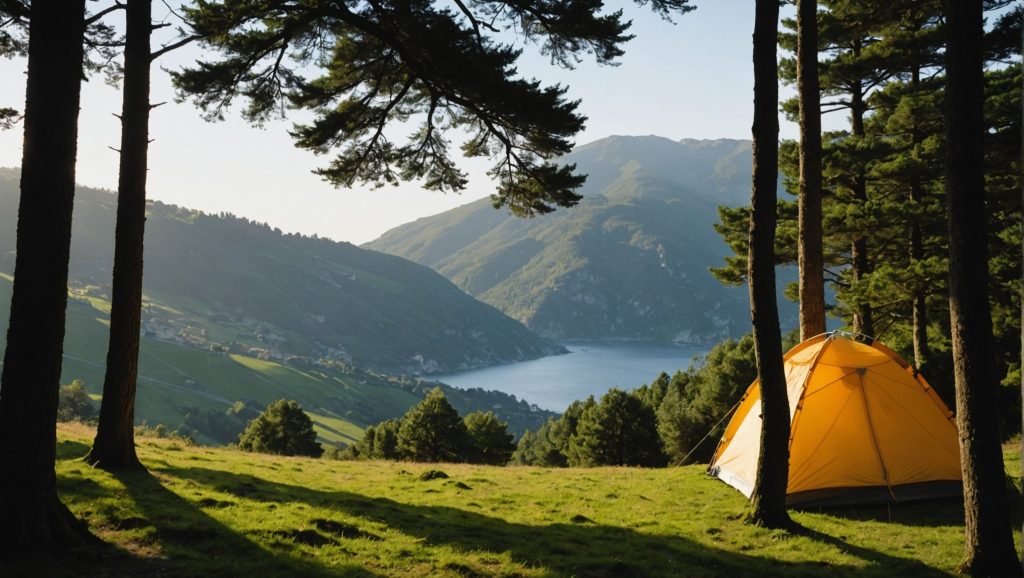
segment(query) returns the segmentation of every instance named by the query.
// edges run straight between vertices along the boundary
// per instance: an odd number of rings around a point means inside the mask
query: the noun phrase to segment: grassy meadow
[[[745,500],[738,492],[705,475],[702,466],[662,469],[601,468],[559,469],[378,462],[343,462],[249,454],[226,449],[187,446],[172,439],[141,439],[139,452],[150,473],[113,474],[90,468],[81,459],[94,432],[84,425],[62,424],[59,428],[57,475],[63,500],[108,545],[58,558],[45,558],[0,568],[2,576],[218,576],[487,577],[781,576],[942,576],[953,572],[962,552],[962,513],[957,503],[946,502],[794,513],[794,519],[806,529],[799,535],[744,525]],[[1016,445],[1006,450],[1007,467],[1019,480],[1020,464]]]

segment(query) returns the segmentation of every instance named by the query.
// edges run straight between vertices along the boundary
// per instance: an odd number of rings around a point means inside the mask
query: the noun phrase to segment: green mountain
[[[531,219],[519,219],[492,208],[487,198],[393,229],[365,247],[403,257],[434,268],[470,294],[498,308],[540,334],[557,339],[633,339],[708,344],[749,331],[749,311],[745,288],[724,288],[707,270],[722,263],[729,250],[711,226],[717,221],[717,205],[741,205],[749,200],[751,159],[750,141],[724,140],[706,141],[613,136],[578,148],[565,159],[589,175],[579,206]],[[790,308],[782,314],[789,325],[793,316]]]
[[[537,337],[519,323],[471,297],[428,268],[395,257],[324,239],[286,234],[269,226],[228,215],[214,216],[153,201],[148,209],[144,285],[148,301],[142,326],[146,335],[195,347],[283,362],[292,359],[332,362],[390,374],[424,374],[448,372],[563,353],[564,349]],[[116,199],[110,192],[81,188],[76,198],[70,280],[72,289],[86,298],[109,299]],[[0,271],[13,271],[18,194],[15,170],[0,171]]]

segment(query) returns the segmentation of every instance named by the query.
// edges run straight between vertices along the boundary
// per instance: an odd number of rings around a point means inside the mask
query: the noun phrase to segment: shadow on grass
[[[345,491],[322,491],[269,481],[248,475],[202,468],[175,468],[164,472],[238,497],[265,502],[302,502],[323,514],[332,510],[371,520],[434,545],[450,545],[461,550],[495,553],[509,552],[514,560],[527,566],[545,569],[550,576],[574,576],[578,578],[680,576],[850,575],[863,576],[944,576],[948,575],[918,561],[894,556],[851,545],[838,538],[815,532],[805,533],[810,539],[835,547],[866,562],[862,567],[835,566],[825,562],[788,562],[721,549],[677,536],[649,534],[625,528],[596,524],[584,518],[572,522],[537,525],[513,523],[473,511],[447,506],[410,505],[385,498],[375,498]],[[742,550],[744,545],[733,545],[734,550]]]
[[[116,531],[129,533],[120,537],[125,547],[106,544],[97,548],[78,549],[56,555],[38,556],[0,561],[0,576],[64,577],[149,576],[172,577],[244,576],[259,577],[277,576],[379,578],[376,574],[358,565],[349,563],[328,567],[298,558],[297,543],[310,543],[302,536],[286,536],[278,540],[261,535],[262,546],[205,513],[199,506],[165,487],[158,477],[145,471],[123,471],[110,474],[124,485],[124,489],[105,486],[91,477],[65,475],[59,479],[58,486],[66,501],[87,504],[95,510],[82,509],[79,513],[100,537]],[[58,450],[59,459],[78,459],[89,449],[84,443],[62,441]],[[217,508],[219,504],[200,501],[200,505]],[[333,547],[326,542],[310,545]]]

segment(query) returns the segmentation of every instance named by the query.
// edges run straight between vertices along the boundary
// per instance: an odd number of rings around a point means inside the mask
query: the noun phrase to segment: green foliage
[[[751,142],[727,139],[675,141],[659,137],[630,137],[614,136],[578,147],[565,158],[590,175],[578,207],[524,222],[494,211],[485,199],[393,229],[366,247],[394,254],[436,269],[466,292],[506,313],[540,334],[565,339],[635,339],[712,345],[727,337],[738,337],[749,330],[749,308],[745,289],[724,289],[708,273],[708,268],[720,263],[723,246],[711,227],[717,221],[717,203],[738,204],[750,200]],[[795,316],[784,310],[784,320]]]
[[[114,473],[91,467],[80,459],[91,443],[92,431],[77,425],[59,425],[56,470],[57,488],[73,513],[101,533],[113,551],[132,555],[46,556],[26,561],[0,559],[0,575],[87,578],[98,575],[134,576],[300,576],[313,578],[366,576],[459,578],[469,576],[547,578],[557,576],[600,577],[737,576],[802,577],[828,575],[837,578],[921,578],[954,575],[963,553],[963,506],[955,500],[791,514],[807,532],[770,532],[743,522],[746,498],[697,466],[666,469],[629,468],[532,470],[465,465],[444,465],[449,478],[422,482],[416,480],[437,465],[376,462],[341,462],[300,458],[281,459],[218,448],[191,448],[172,441],[140,439],[138,451],[150,474]],[[1019,481],[1019,447],[1004,446],[1007,472]],[[1018,516],[1014,537],[1020,539]]]
[[[471,463],[494,465],[504,465],[508,463],[516,446],[513,442],[514,436],[508,432],[508,424],[499,420],[492,412],[482,412],[478,411],[466,415],[464,419],[469,442],[464,455],[464,461]]]
[[[592,395],[583,401],[574,401],[558,419],[550,418],[536,433],[528,432],[522,436],[512,457],[513,463],[524,465],[534,465],[548,467],[564,467],[569,465],[571,451],[570,440],[576,433],[579,420],[585,410],[597,404]]]
[[[61,385],[59,391],[59,403],[57,415],[57,420],[62,422],[73,421],[86,421],[96,417],[96,410],[85,388],[84,380],[76,379],[70,383]]]
[[[748,334],[739,340],[729,340],[715,346],[706,356],[701,367],[691,367],[685,372],[679,372],[672,379],[662,403],[657,410],[658,431],[670,463],[679,464],[693,450],[690,461],[705,461],[709,459],[718,440],[716,435],[707,436],[710,430],[730,412],[757,375],[752,336]],[[784,341],[784,350],[790,349],[797,337],[791,332]]]
[[[220,119],[235,97],[246,98],[245,118],[259,124],[289,108],[312,112],[312,121],[295,126],[291,133],[298,146],[322,154],[336,152],[335,159],[316,172],[335,185],[348,187],[355,183],[394,184],[401,180],[419,180],[429,189],[458,192],[468,180],[451,159],[446,131],[457,128],[471,135],[461,148],[466,157],[489,157],[494,161],[490,173],[499,184],[492,201],[521,215],[533,215],[576,204],[582,198],[573,191],[585,181],[572,165],[553,162],[572,149],[572,137],[583,128],[584,117],[577,112],[578,101],[566,101],[567,86],[542,87],[539,81],[521,79],[515,67],[521,52],[497,35],[507,29],[540,46],[555,64],[570,68],[582,54],[592,54],[599,63],[608,64],[622,54],[620,45],[630,38],[621,11],[603,13],[600,0],[581,0],[570,5],[535,0],[458,4],[459,11],[433,1],[346,5],[199,2],[184,10],[187,20],[208,47],[220,53],[220,60],[206,60],[173,75],[181,97],[192,96],[208,118]],[[384,133],[388,125],[413,121],[418,123],[405,144],[392,143]],[[651,0],[650,4],[661,13],[689,11],[688,0]]]
[[[257,418],[264,408],[260,404],[250,401],[237,401],[225,411],[209,408],[190,407],[184,409],[184,425],[199,434],[220,444],[229,444],[237,441],[240,435],[251,421]]]
[[[399,432],[401,421],[397,419],[390,419],[368,427],[360,441],[349,448],[346,457],[354,459],[402,460],[403,454],[398,447]]]
[[[575,434],[569,440],[569,465],[586,467],[608,465],[641,466],[655,466],[664,465],[664,456],[658,436],[654,410],[635,395],[613,388],[602,397],[599,403],[587,407],[580,415]]]
[[[419,462],[458,462],[467,442],[467,433],[466,426],[456,410],[449,404],[441,388],[437,387],[429,392],[425,399],[409,410],[402,419],[398,434],[398,450],[404,458]]]
[[[296,401],[283,399],[269,405],[266,410],[253,420],[239,437],[239,448],[243,450],[291,456],[304,456],[319,457],[323,452],[323,448],[317,441],[312,422]]]

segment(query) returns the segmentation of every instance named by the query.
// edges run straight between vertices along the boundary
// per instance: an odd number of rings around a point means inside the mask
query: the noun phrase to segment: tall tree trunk
[[[87,461],[104,468],[142,468],[135,451],[134,435],[134,410],[138,369],[143,273],[143,248],[146,200],[151,49],[151,0],[128,0],[126,7],[126,38],[123,87],[122,127],[110,332],[103,395],[96,438]]]
[[[868,253],[868,244],[866,236],[858,231],[854,236],[851,246],[852,270],[855,281],[861,281],[871,270],[871,264]],[[851,133],[856,138],[861,139],[865,137],[864,118],[866,107],[863,88],[860,81],[855,81],[851,91]],[[872,308],[869,303],[859,303],[855,309],[853,319],[853,332],[873,337],[874,333]],[[854,176],[853,189],[854,199],[862,208],[867,201],[867,180],[866,171],[864,165],[858,165]],[[854,57],[858,58],[860,54],[859,43],[854,47]]]
[[[30,7],[28,68],[15,274],[6,348],[0,386],[0,454],[3,458],[3,473],[0,477],[0,554],[12,555],[76,545],[91,539],[86,527],[71,514],[58,498],[54,467],[56,439],[55,425],[61,372],[77,146],[77,130],[83,62],[84,0],[68,0],[61,2],[32,2]]]
[[[798,229],[799,307],[800,340],[804,340],[826,331],[824,285],[823,233],[822,228],[822,155],[820,93],[818,66],[817,27],[817,0],[798,0],[797,13],[797,83],[799,95],[799,116],[801,133],[798,200],[799,204]]]
[[[778,167],[778,82],[776,49],[779,6],[777,0],[757,0],[753,44],[754,83],[753,159],[753,184],[749,233],[748,276],[755,351],[761,397],[762,429],[750,521],[761,526],[780,528],[790,524],[785,504],[788,479],[788,447],[790,420],[787,392],[782,361],[781,338],[777,305],[774,260],[774,242],[776,226],[776,194]]]
[[[987,290],[988,271],[983,148],[983,33],[982,0],[947,0],[946,103],[946,190],[948,199],[950,306],[951,332],[959,435],[964,488],[966,555],[962,570],[974,576],[1011,576],[1020,571],[1013,540],[1006,496],[1004,465],[996,423],[991,417],[995,413],[997,380],[994,369],[992,327]]]
[[[929,354],[927,331],[927,318],[926,297],[922,289],[918,286],[912,294],[912,336],[915,365],[922,372]],[[920,223],[915,219],[911,219],[910,225],[909,258],[911,265],[921,260],[924,256]],[[909,194],[909,199],[912,210],[916,210],[923,198],[923,188],[919,177],[915,174],[911,179]],[[915,115],[911,128],[911,146],[913,150],[920,146],[923,136],[917,125]],[[920,88],[920,69],[916,64],[912,71],[911,85],[913,95],[918,96]]]

